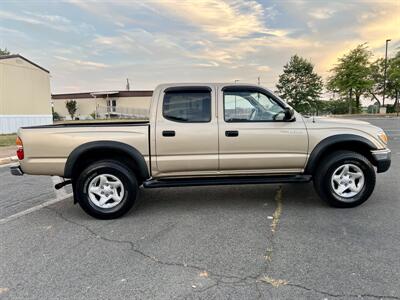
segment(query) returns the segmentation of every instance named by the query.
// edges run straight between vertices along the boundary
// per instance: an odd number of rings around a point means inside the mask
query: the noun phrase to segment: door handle
[[[166,137],[174,137],[175,135],[175,131],[171,130],[165,130],[167,131],[162,131],[162,135]]]
[[[239,132],[236,130],[232,130],[234,131],[225,131],[225,136],[228,137],[235,137],[239,136]]]

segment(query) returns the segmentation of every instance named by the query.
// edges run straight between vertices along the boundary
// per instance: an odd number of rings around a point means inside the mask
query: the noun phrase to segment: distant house
[[[151,97],[153,92],[148,90],[144,91],[123,91],[113,91],[93,92],[58,94],[54,94],[51,96],[54,109],[62,118],[71,119],[66,108],[66,101],[73,100],[77,101],[77,110],[75,117],[82,120],[97,118],[101,119],[114,118],[137,119],[144,119],[148,118]]]
[[[11,133],[16,132],[19,127],[36,125],[51,124],[52,122],[50,79],[49,71],[20,55],[14,55],[0,56],[0,134]]]

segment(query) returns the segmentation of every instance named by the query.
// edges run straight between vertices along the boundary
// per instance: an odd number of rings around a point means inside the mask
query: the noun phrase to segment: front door
[[[202,86],[197,86],[191,87],[186,86],[170,88],[162,91],[158,103],[158,108],[155,133],[156,135],[156,156],[157,171],[153,174],[159,177],[170,176],[212,175],[218,173],[218,124],[215,111],[215,92],[213,88]]]
[[[307,158],[308,138],[304,122],[300,115],[295,121],[284,121],[284,104],[269,92],[255,87],[247,87],[233,86],[220,89],[218,93],[220,103],[219,110],[219,135],[220,157],[220,173],[225,174],[265,174],[288,173],[300,173],[303,169]]]

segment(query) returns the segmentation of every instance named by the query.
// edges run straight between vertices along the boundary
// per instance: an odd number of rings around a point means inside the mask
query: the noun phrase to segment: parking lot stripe
[[[25,215],[29,214],[36,211],[53,204],[67,199],[71,197],[72,197],[73,194],[71,193],[58,198],[49,200],[43,203],[12,215],[2,219],[0,219],[0,224],[4,224],[8,222],[18,218]]]

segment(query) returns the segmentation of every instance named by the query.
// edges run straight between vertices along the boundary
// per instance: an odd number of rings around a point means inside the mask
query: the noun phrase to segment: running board
[[[153,179],[143,182],[143,187],[148,188],[180,187],[195,186],[227,185],[257,184],[266,184],[289,183],[302,183],[311,181],[312,178],[311,175],[287,175],[285,176],[266,176],[262,177],[258,176],[236,177],[211,177],[203,178],[205,177],[193,178],[188,178],[162,179],[158,179],[160,180]]]

